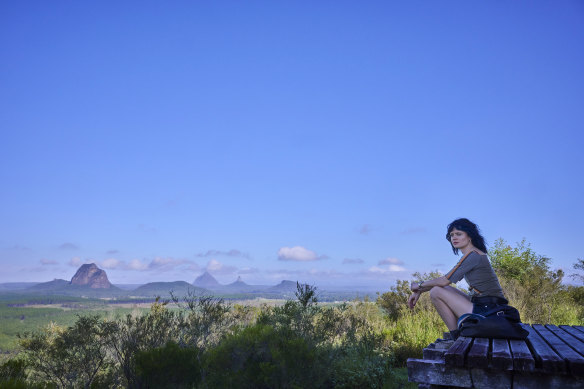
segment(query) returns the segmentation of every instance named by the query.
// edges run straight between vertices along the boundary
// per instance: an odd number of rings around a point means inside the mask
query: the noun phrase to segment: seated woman
[[[461,251],[463,256],[453,268],[444,276],[421,282],[412,282],[411,287],[412,293],[408,300],[409,308],[413,309],[422,293],[429,290],[432,303],[450,331],[451,339],[456,339],[459,334],[457,328],[457,319],[465,313],[474,313],[481,314],[498,305],[507,304],[500,284],[487,256],[487,251],[484,239],[480,233],[477,225],[465,218],[461,218],[454,221],[448,225],[446,238],[451,244],[454,255]],[[459,281],[464,277],[469,286],[469,296],[449,285]]]

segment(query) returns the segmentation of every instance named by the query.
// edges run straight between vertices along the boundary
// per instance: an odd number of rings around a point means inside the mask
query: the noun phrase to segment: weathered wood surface
[[[489,363],[488,352],[489,352],[490,340],[487,338],[475,338],[471,348],[467,356],[467,366],[470,368],[487,368]]]
[[[442,385],[454,387],[531,389],[529,388],[584,388],[584,326],[522,325],[529,333],[527,340],[514,340],[459,337],[447,350],[443,349],[445,343],[432,344],[424,350],[424,359],[408,359],[408,373],[410,381],[429,387]]]
[[[444,355],[445,357],[445,362],[447,366],[461,367],[465,365],[465,358],[468,351],[473,341],[473,338],[459,337]]]
[[[509,346],[507,340],[501,339],[492,339],[492,353],[491,355],[492,367],[498,370],[512,370],[513,366],[513,362],[512,357]]]
[[[527,339],[529,343],[534,351],[534,357],[537,367],[547,373],[556,374],[566,373],[566,365],[564,361],[548,344],[532,327],[524,324],[523,328],[527,330],[529,334]]]
[[[569,370],[572,375],[584,376],[584,356],[580,354],[552,331],[540,324],[534,324],[532,327],[536,330],[567,364]]]

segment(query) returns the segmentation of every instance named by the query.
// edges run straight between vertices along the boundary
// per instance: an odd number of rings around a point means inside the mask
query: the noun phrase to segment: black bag
[[[499,305],[484,313],[483,315],[471,313],[462,315],[458,321],[458,328],[460,336],[469,337],[495,338],[508,339],[518,339],[522,340],[527,338],[529,332],[522,328],[520,324],[520,316],[518,311],[514,307],[507,305]]]

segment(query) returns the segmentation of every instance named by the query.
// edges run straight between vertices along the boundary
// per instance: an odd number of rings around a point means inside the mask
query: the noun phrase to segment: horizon
[[[180,1],[170,4],[45,3],[5,3],[0,6],[0,28],[4,59],[0,79],[0,124],[4,145],[0,158],[0,283],[71,277],[72,270],[92,261],[107,272],[111,283],[126,284],[194,279],[207,269],[221,284],[240,275],[249,284],[266,285],[285,279],[323,286],[362,285],[383,291],[416,272],[448,271],[458,262],[445,238],[447,224],[463,216],[478,224],[490,246],[500,237],[513,246],[525,238],[536,253],[551,258],[551,267],[572,275],[575,261],[584,256],[581,238],[584,234],[583,176],[584,69],[584,4],[571,0],[560,3],[390,3],[376,1],[360,4],[342,1],[331,3],[226,2],[203,4]]]

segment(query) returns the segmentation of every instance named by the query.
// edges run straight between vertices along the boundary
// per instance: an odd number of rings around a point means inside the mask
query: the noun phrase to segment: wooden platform
[[[584,326],[559,326],[534,324],[533,326],[523,325],[529,332],[528,340],[513,340],[460,337],[454,344],[433,343],[424,349],[423,359],[407,359],[409,381],[418,383],[420,388],[462,387],[467,388],[547,388],[584,389]]]

